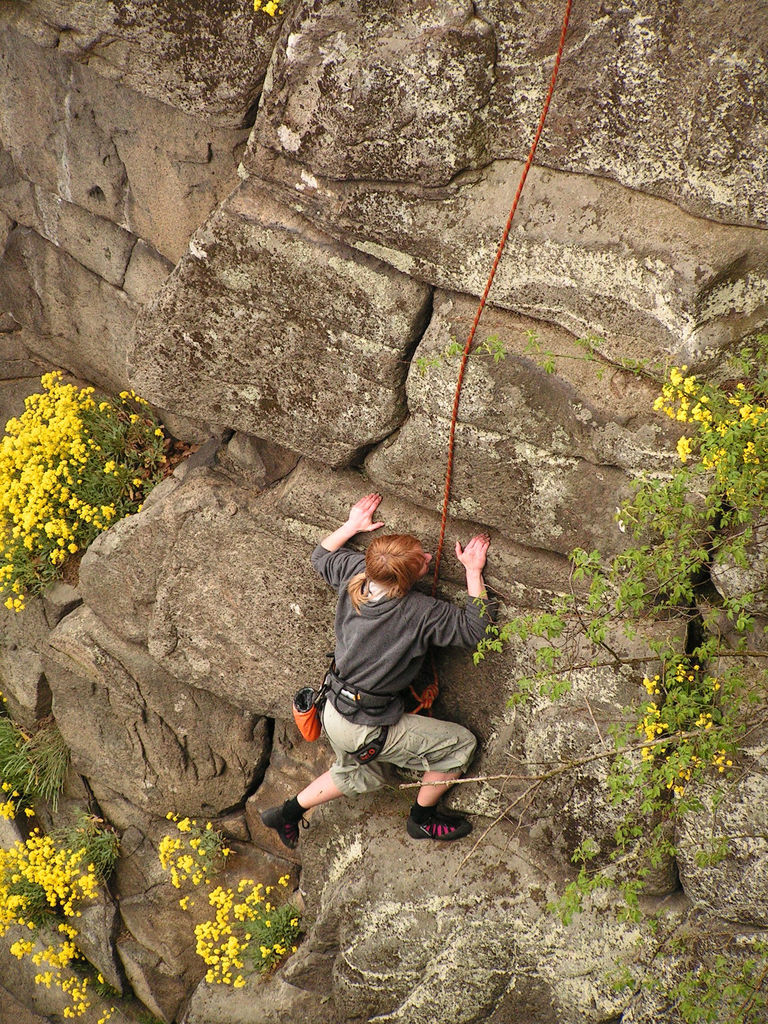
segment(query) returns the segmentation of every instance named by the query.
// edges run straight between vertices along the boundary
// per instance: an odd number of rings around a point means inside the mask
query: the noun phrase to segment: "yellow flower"
[[[45,565],[61,567],[67,555],[87,546],[98,531],[105,529],[117,514],[113,502],[121,441],[116,439],[117,451],[103,450],[90,433],[90,420],[110,423],[114,410],[110,402],[94,403],[92,388],[79,389],[64,382],[59,371],[42,376],[43,393],[27,397],[24,414],[7,422],[5,438],[0,439],[0,523],[6,524],[0,551],[5,562],[0,568],[0,589],[3,602],[13,611],[23,610],[25,586],[20,585],[15,552],[23,553],[23,565],[32,567],[33,578],[39,580],[46,574]],[[154,423],[147,417],[131,442],[144,441],[153,453],[157,446],[151,439]],[[101,519],[96,508],[81,498],[83,487],[92,493],[94,485],[104,493]]]
[[[685,463],[688,459],[691,453],[692,443],[692,439],[685,437],[681,437],[677,443],[677,452],[682,463]]]

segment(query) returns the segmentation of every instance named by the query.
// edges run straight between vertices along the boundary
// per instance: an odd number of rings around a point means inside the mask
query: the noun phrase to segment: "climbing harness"
[[[324,685],[327,691],[333,695],[333,704],[337,711],[344,717],[350,717],[360,710],[375,718],[390,709],[394,699],[392,695],[381,695],[346,682],[338,675],[334,662],[326,674]]]
[[[293,718],[304,740],[314,742],[320,737],[322,728],[322,711],[329,692],[333,694],[335,708],[344,716],[350,716],[357,711],[362,710],[375,717],[388,709],[393,701],[391,697],[384,698],[345,684],[335,671],[334,661],[326,674],[319,692],[308,686],[298,689],[293,699]],[[387,740],[390,725],[382,725],[374,738],[349,754],[362,765],[368,764],[379,756]]]
[[[572,4],[572,0],[567,0],[562,25],[560,38],[549,86],[541,112],[536,132],[527,157],[501,239],[464,348],[459,368],[451,416],[446,473],[439,538],[435,556],[432,595],[436,594],[441,560],[443,552],[453,471],[456,426],[462,386],[467,362],[478,325],[511,229],[512,223],[527,176],[533,160],[548,112],[563,52]],[[413,713],[430,709],[439,691],[439,681],[435,661],[432,657],[433,679],[419,695],[410,689],[418,704]]]

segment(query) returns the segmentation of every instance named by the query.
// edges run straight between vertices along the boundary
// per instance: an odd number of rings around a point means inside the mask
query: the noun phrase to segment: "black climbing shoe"
[[[309,828],[309,822],[301,818],[297,821],[292,821],[286,818],[283,812],[283,804],[266,810],[260,814],[261,820],[266,827],[274,829],[277,833],[282,843],[288,848],[293,849],[297,847],[299,839],[299,823],[305,828]]]
[[[446,841],[457,840],[469,834],[472,830],[472,825],[467,819],[457,815],[451,815],[440,811],[434,810],[423,823],[417,823],[411,815],[407,821],[407,833],[413,838]]]

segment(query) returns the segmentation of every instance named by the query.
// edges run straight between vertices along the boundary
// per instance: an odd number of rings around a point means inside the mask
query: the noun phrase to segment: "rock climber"
[[[407,822],[407,832],[413,839],[455,840],[470,834],[472,825],[465,817],[439,810],[436,805],[450,783],[466,770],[477,745],[473,734],[461,725],[404,712],[403,694],[418,676],[430,645],[475,648],[491,621],[485,604],[486,592],[482,573],[490,540],[486,534],[475,535],[463,549],[457,541],[455,554],[465,569],[469,601],[464,609],[413,589],[414,584],[426,575],[432,556],[410,535],[377,535],[363,554],[344,546],[357,534],[379,530],[384,522],[373,521],[382,496],[372,492],[353,504],[346,522],[320,542],[311,555],[312,566],[339,594],[335,620],[336,650],[321,720],[336,757],[334,765],[292,798],[261,813],[261,819],[290,848],[296,848],[305,811],[339,797],[371,792],[384,784],[382,761],[424,774]]]

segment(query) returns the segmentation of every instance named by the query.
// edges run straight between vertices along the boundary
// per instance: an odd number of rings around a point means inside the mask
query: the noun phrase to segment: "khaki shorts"
[[[377,759],[365,766],[357,762],[349,753],[367,743],[378,735],[380,727],[353,724],[338,713],[328,700],[323,713],[323,725],[338,759],[330,770],[332,780],[342,793],[350,796],[373,791],[384,785],[385,780],[381,764],[386,762],[417,773],[428,771],[447,772],[463,772],[470,763],[476,748],[476,740],[473,734],[462,725],[406,713],[395,725],[390,725],[386,743]]]

